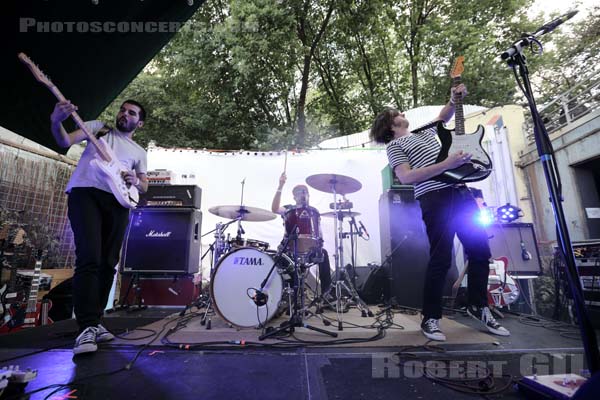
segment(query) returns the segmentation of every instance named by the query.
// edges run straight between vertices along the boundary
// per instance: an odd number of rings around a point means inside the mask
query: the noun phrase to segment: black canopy
[[[58,149],[49,130],[49,117],[56,100],[49,90],[35,80],[31,73],[16,57],[19,52],[25,52],[52,81],[68,99],[79,106],[80,115],[84,120],[96,118],[103,110],[147,64],[193,14],[204,1],[194,0],[7,0],[0,2],[1,25],[0,86],[2,92],[0,110],[0,125],[42,145],[64,153],[66,149]]]

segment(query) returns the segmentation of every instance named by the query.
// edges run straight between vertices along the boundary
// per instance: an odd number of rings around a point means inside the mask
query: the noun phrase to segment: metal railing
[[[594,63],[592,63],[591,71],[587,74],[574,86],[562,93],[538,110],[545,124],[548,134],[554,133],[584,116],[589,114],[600,108],[600,72]],[[528,145],[534,142],[533,126],[530,111],[527,109],[525,117],[525,124],[524,131]]]

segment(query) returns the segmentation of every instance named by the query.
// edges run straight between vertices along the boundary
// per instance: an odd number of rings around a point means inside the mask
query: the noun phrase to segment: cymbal
[[[355,192],[362,188],[362,184],[357,180],[347,176],[335,174],[315,174],[317,175],[312,175],[306,178],[306,183],[310,186],[320,191],[331,193],[335,192],[343,195]]]
[[[360,212],[348,211],[340,211],[337,213],[343,217],[341,218],[347,218],[359,216],[362,214]],[[320,214],[323,217],[329,217],[334,218],[336,214],[332,211],[329,212],[327,212]]]
[[[235,219],[240,218],[244,221],[256,222],[267,221],[277,218],[277,215],[267,210],[259,208],[253,207],[234,205],[226,205],[222,206],[216,206],[209,208],[209,212],[218,216],[230,219]]]

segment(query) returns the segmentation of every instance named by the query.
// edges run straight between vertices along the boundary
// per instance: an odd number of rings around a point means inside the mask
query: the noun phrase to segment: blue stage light
[[[512,222],[524,215],[523,214],[520,208],[507,203],[507,204],[497,208],[496,212],[496,216],[499,221],[505,223]]]
[[[491,210],[487,208],[481,208],[478,213],[476,219],[477,223],[481,226],[486,227],[490,225],[494,222],[494,216]]]

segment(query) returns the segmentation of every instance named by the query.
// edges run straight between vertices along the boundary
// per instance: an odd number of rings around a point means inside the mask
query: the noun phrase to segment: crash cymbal
[[[347,176],[335,174],[315,174],[317,175],[312,175],[306,178],[306,183],[310,186],[320,191],[331,193],[335,192],[343,195],[355,192],[362,188],[362,184],[357,180]]]
[[[239,218],[243,221],[257,222],[275,219],[277,215],[267,210],[253,207],[234,205],[227,205],[225,206],[217,206],[209,208],[209,212],[218,216],[230,219],[235,219]]]
[[[348,211],[339,211],[338,214],[339,215],[343,218],[347,218],[359,216],[362,214],[360,212]],[[323,217],[328,217],[335,218],[335,214],[332,210],[331,212],[327,212],[320,214]]]

